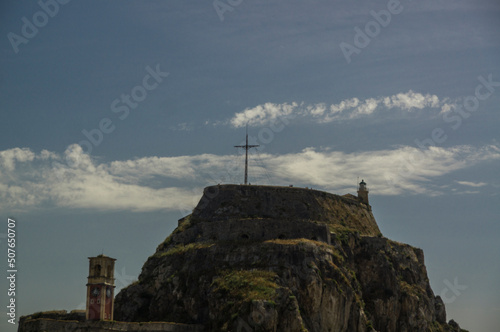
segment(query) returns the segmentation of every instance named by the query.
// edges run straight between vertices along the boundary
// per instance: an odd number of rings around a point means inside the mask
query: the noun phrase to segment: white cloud
[[[403,193],[437,195],[442,193],[441,189],[432,184],[433,179],[460,169],[468,168],[482,161],[500,159],[500,154],[496,146],[487,146],[479,149],[468,146],[459,146],[451,148],[432,147],[426,150],[422,150],[412,147],[403,147],[392,150],[382,150],[348,154],[340,152],[317,151],[313,149],[308,149],[296,154],[269,157],[269,169],[274,169],[283,181],[290,181],[304,185],[312,185],[331,190],[342,188],[353,188],[357,177],[362,177],[369,183],[374,193],[384,195],[398,195]]]
[[[356,107],[358,106],[360,102],[358,98],[351,98],[353,99],[343,100],[341,103],[337,104],[331,104],[330,109],[332,114],[339,113],[340,113],[347,109],[351,109]]]
[[[487,185],[487,183],[483,182],[478,182],[460,181],[455,181],[459,184],[464,186],[475,187],[482,187]]]
[[[360,105],[352,110],[349,116],[349,118],[356,118],[365,115],[370,115],[377,109],[379,102],[378,100],[371,98],[366,100],[365,101],[365,102]]]
[[[281,104],[265,103],[265,104],[256,106],[256,107],[247,109],[240,113],[236,113],[230,121],[231,125],[236,128],[246,126],[247,124],[251,126],[256,125],[261,125],[278,118],[289,116],[291,114],[298,108],[298,104],[294,102],[290,104],[285,103]]]
[[[322,116],[325,112],[327,108],[326,104],[322,103],[319,103],[321,104],[307,106],[307,112],[313,116]]]
[[[15,169],[16,163],[21,163],[34,160],[34,154],[29,149],[25,148],[13,148],[15,149],[5,150],[0,152],[0,158],[2,166],[8,171],[12,171]]]
[[[259,126],[267,124],[279,118],[296,117],[309,118],[319,123],[327,123],[335,121],[355,119],[374,115],[377,111],[397,109],[409,112],[416,109],[422,110],[426,108],[444,112],[451,110],[455,106],[446,98],[441,100],[436,95],[417,93],[411,90],[405,93],[399,93],[391,96],[372,98],[361,100],[357,98],[352,98],[341,101],[340,103],[328,105],[322,103],[311,105],[296,102],[280,104],[267,103],[250,108],[236,114],[227,122],[234,127],[241,127],[246,125],[247,123],[252,126]]]
[[[466,195],[474,194],[478,194],[481,192],[479,191],[460,191],[462,192],[458,192],[455,194],[459,195],[468,194]]]
[[[57,206],[62,207],[119,210],[142,211],[164,209],[177,209],[185,205],[185,202],[201,194],[192,192],[187,188],[180,188],[172,186],[163,188],[156,188],[135,183],[144,175],[138,175],[143,169],[130,160],[130,177],[119,173],[120,169],[111,164],[99,164],[88,155],[84,153],[79,145],[71,145],[65,152],[63,157],[47,151],[43,151],[37,155],[28,149],[13,149],[0,152],[0,208],[18,209],[39,208],[43,206]],[[21,169],[14,169],[11,162],[13,154],[19,160],[30,163]]]
[[[422,109],[426,107],[435,108],[439,108],[440,104],[439,98],[435,95],[425,94],[416,93],[411,90],[406,93],[400,93],[390,97],[383,98],[383,102],[386,107],[391,108],[399,108],[405,110],[410,110],[414,108],[418,109]]]
[[[449,112],[456,109],[456,105],[455,104],[451,104],[446,102],[444,102],[441,107],[441,111],[440,114],[448,113]]]
[[[222,156],[209,154],[172,157],[149,157],[106,163],[100,163],[84,153],[78,145],[72,145],[61,155],[48,151],[35,153],[27,149],[16,148],[0,152],[0,209],[21,210],[56,207],[136,211],[169,210],[179,210],[187,213],[195,206],[201,195],[203,187],[219,183],[242,183],[242,159],[233,155]],[[500,148],[490,145],[479,148],[468,146],[458,146],[449,148],[433,147],[423,150],[412,147],[402,147],[395,149],[349,153],[309,148],[296,153],[282,155],[260,154],[260,166],[250,165],[251,182],[284,185],[308,186],[341,194],[354,191],[358,175],[368,182],[372,194],[387,195],[398,195],[402,193],[436,195],[443,193],[443,187],[433,183],[438,178],[457,170],[469,168],[480,162],[500,159]],[[460,185],[479,188],[486,184],[480,182],[456,181]]]

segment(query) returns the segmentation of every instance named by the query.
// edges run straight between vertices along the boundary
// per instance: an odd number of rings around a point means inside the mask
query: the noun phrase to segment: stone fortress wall
[[[332,244],[336,227],[344,227],[358,232],[362,236],[372,237],[380,235],[380,231],[372,214],[371,207],[360,198],[349,194],[341,196],[306,188],[245,185],[218,185],[205,188],[202,198],[191,214],[179,220],[179,227],[158,247],[157,252],[165,252],[175,246],[198,242],[251,241],[263,241],[275,239],[296,239],[303,238]],[[153,331],[192,332],[203,331],[202,326],[162,322],[149,322],[135,323],[111,321],[99,321],[85,320],[85,312],[73,311],[69,313],[65,311],[53,311],[21,317],[18,332],[38,332],[42,331],[61,332],[78,332],[91,331],[96,332],[119,331],[138,332]]]
[[[157,252],[166,251],[176,245],[184,245],[195,242],[220,241],[263,241],[275,239],[294,239],[303,238],[320,241],[331,244],[331,231],[337,226],[358,230],[361,235],[374,236],[380,235],[380,231],[371,212],[371,207],[363,203],[358,197],[351,195],[340,196],[307,188],[243,185],[218,185],[205,188],[203,196],[191,215],[179,220],[179,232],[174,231],[169,240],[159,246]]]
[[[173,246],[180,245],[186,245],[193,242],[242,241],[263,241],[275,239],[292,239],[305,238],[311,240],[321,241],[330,244],[331,241],[330,232],[326,224],[304,221],[273,220],[265,219],[246,219],[242,220],[231,220],[206,222],[205,221],[194,224],[189,220],[184,220],[185,231],[171,235],[171,240],[164,243],[156,250],[160,252],[167,250]]]
[[[19,324],[18,332],[86,332],[90,331],[95,332],[125,331],[130,332],[152,332],[156,331],[173,332],[199,332],[203,331],[203,327],[198,325],[193,325],[162,322],[147,322],[137,323],[109,321],[99,321],[85,320],[85,311],[72,311],[68,313],[64,310],[60,311],[42,312],[27,316],[21,317]]]

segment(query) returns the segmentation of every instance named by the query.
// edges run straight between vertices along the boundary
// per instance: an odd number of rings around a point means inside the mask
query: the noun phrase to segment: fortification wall
[[[18,332],[89,332],[104,332],[113,331],[142,332],[156,331],[169,332],[203,332],[203,326],[170,323],[162,322],[135,323],[121,322],[91,321],[84,321],[84,322],[65,320],[56,320],[45,318],[38,318],[40,319],[25,320],[20,323]]]
[[[350,195],[342,196],[305,188],[243,185],[219,185],[205,188],[203,196],[191,216],[191,223],[251,219],[294,220],[311,221],[346,227],[359,231],[361,235],[376,236],[380,231],[372,214],[370,206],[364,204],[354,196]]]
[[[157,250],[159,252],[167,251],[171,247],[181,244],[185,245],[194,242],[217,241],[264,241],[274,239],[289,239],[304,238],[324,242],[330,245],[330,231],[326,224],[307,221],[295,220],[254,219],[223,220],[208,222],[205,221],[191,224],[189,218],[183,222],[185,222],[182,232],[175,233],[170,236],[170,240],[160,245]]]
[[[86,317],[86,313],[85,310],[73,310],[69,313],[65,310],[55,310],[51,311],[38,312],[30,315],[20,317],[20,325],[25,321],[29,320],[40,319],[40,318],[54,320],[62,320],[81,321],[85,321]]]

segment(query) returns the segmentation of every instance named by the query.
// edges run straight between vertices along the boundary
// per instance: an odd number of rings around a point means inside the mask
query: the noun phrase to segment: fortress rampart
[[[157,251],[162,252],[176,245],[184,245],[195,242],[238,241],[264,241],[274,239],[291,239],[304,238],[324,242],[330,244],[330,231],[325,223],[316,223],[308,221],[284,220],[260,219],[244,219],[242,220],[227,220],[223,221],[201,222],[191,225],[182,232],[171,235],[170,240],[159,246]],[[191,222],[189,220],[185,220],[186,224]]]
[[[340,227],[344,227],[356,231],[365,236],[378,236],[380,231],[372,214],[370,206],[363,203],[358,197],[351,195],[340,196],[312,189],[288,187],[243,185],[218,185],[205,188],[203,195],[192,214],[179,220],[179,227],[167,240],[158,247],[157,252],[164,252],[177,245],[184,245],[195,242],[240,241],[264,241],[274,239],[293,239],[302,238],[331,243],[331,233]]]
[[[85,320],[85,312],[73,312],[67,313],[63,310],[43,313],[39,313],[28,316],[21,317],[18,330],[20,332],[39,332],[43,331],[50,332],[86,332],[90,331],[95,332],[125,331],[130,332],[152,332],[156,331],[173,332],[199,332],[203,331],[203,327],[198,325],[193,325],[162,322],[143,322],[139,323],[108,321],[97,321]]]

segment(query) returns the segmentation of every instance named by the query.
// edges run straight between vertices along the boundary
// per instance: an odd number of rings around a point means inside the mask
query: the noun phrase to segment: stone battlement
[[[229,220],[258,219],[287,220],[296,220],[316,222],[347,227],[359,231],[361,235],[377,236],[380,231],[372,214],[370,206],[365,204],[358,198],[349,194],[341,196],[317,190],[305,188],[268,186],[240,185],[218,185],[205,188],[203,195],[191,216],[191,223]]]
[[[157,248],[157,252],[165,252],[176,246],[197,242],[238,241],[263,241],[275,239],[294,239],[303,238],[331,244],[331,232],[335,232],[339,228],[348,229],[359,232],[362,236],[379,236],[380,232],[369,206],[365,204],[357,197],[350,194],[342,196],[307,188],[243,185],[218,185],[205,188],[203,196],[191,215],[185,217],[179,220],[179,226],[166,241]]]
[[[175,332],[199,332],[203,331],[203,327],[198,325],[181,324],[162,322],[135,322],[97,321],[56,320],[47,318],[40,318],[36,319],[25,319],[20,322],[18,332],[38,332],[42,331],[59,332],[85,332],[89,331],[96,332],[120,331],[135,332],[147,332],[152,331]]]

